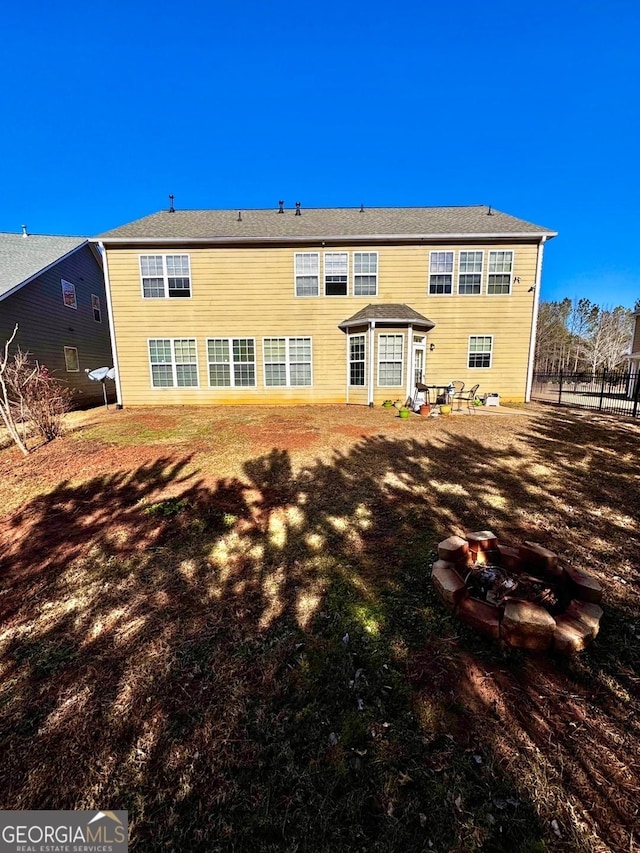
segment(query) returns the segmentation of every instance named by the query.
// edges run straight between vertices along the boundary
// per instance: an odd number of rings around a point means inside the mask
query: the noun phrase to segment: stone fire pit
[[[562,654],[572,654],[585,648],[597,635],[602,612],[601,606],[602,588],[595,578],[581,569],[560,566],[557,555],[538,544],[527,542],[517,548],[501,545],[491,531],[468,533],[466,537],[452,536],[438,545],[438,560],[433,564],[432,579],[436,590],[443,603],[461,619],[479,631],[515,647],[541,651],[554,650]]]

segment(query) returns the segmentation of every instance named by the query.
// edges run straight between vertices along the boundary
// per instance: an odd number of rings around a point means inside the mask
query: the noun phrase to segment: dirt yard
[[[128,808],[132,851],[221,851],[577,851],[626,853],[638,849],[640,794],[640,423],[541,407],[402,421],[394,410],[337,407],[101,409],[71,415],[66,435],[24,458],[11,446],[0,448],[0,808]],[[428,574],[440,538],[488,528],[506,543],[538,542],[596,576],[605,589],[601,632],[589,650],[573,658],[539,656],[501,647],[456,621],[433,594]]]

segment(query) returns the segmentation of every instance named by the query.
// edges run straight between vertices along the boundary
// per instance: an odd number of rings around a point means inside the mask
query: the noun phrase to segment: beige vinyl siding
[[[533,295],[527,291],[535,282],[537,244],[470,244],[453,245],[429,244],[394,246],[375,245],[273,248],[242,247],[154,249],[153,254],[186,254],[190,255],[192,295],[190,299],[142,299],[138,258],[150,251],[108,248],[109,272],[124,405],[216,403],[340,403],[348,401],[367,403],[368,388],[347,388],[347,338],[337,325],[370,303],[405,303],[437,324],[427,336],[425,379],[429,385],[461,378],[469,385],[481,382],[481,392],[496,391],[505,399],[524,399]],[[257,388],[209,388],[205,339],[212,337],[253,337],[256,343]],[[151,389],[147,342],[149,338],[197,338],[199,389]],[[285,388],[264,386],[263,337],[312,337],[312,387]],[[319,252],[321,260],[325,252],[349,253],[349,297],[295,297],[294,257],[296,252]],[[489,249],[512,249],[514,253],[514,277],[519,277],[510,295],[488,296],[486,290]],[[429,251],[454,249],[454,295],[428,296]],[[482,295],[457,296],[459,248],[484,251]],[[378,296],[353,297],[353,252],[378,252]],[[493,367],[486,370],[467,369],[468,335],[493,335]],[[374,358],[376,382],[374,402],[405,394],[403,390],[377,387],[377,334],[375,352],[370,354],[367,334],[367,384],[369,377],[369,358]],[[408,359],[410,337],[405,327],[404,360]],[[320,264],[320,294],[323,290],[323,268]]]

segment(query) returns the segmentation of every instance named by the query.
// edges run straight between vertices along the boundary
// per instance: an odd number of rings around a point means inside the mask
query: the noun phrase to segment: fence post
[[[560,368],[559,373],[559,380],[558,401],[559,406],[561,403],[562,395],[563,373],[562,368]]]
[[[634,402],[632,415],[634,418],[637,416],[639,399],[640,395],[640,367],[635,373],[631,373],[630,376],[633,389],[633,396]]]
[[[606,384],[607,369],[603,367],[602,379],[600,391],[600,397],[598,411],[602,411],[604,392],[605,382]]]

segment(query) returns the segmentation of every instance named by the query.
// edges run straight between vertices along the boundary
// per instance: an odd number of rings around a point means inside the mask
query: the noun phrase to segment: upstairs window
[[[489,251],[488,281],[487,284],[487,293],[493,295],[510,294],[513,268],[513,251],[509,250]]]
[[[295,295],[302,297],[319,295],[319,253],[295,253]]]
[[[430,257],[429,295],[435,295],[452,294],[454,251],[432,251]]]
[[[325,253],[324,258],[325,290],[325,296],[348,296],[348,253]]]
[[[141,255],[140,260],[140,267],[143,295],[145,299],[170,298],[189,298],[191,295],[190,264],[188,255]]]
[[[460,251],[458,278],[458,293],[461,295],[475,295],[481,293],[481,288],[483,257],[483,251]]]
[[[101,305],[99,296],[92,294],[91,297],[91,301],[93,317],[94,321],[101,324]]]
[[[493,336],[487,335],[483,336],[469,336],[468,365],[469,368],[491,368]]]
[[[66,307],[77,310],[77,302],[75,285],[61,278],[61,283],[63,303]]]
[[[377,296],[378,259],[377,252],[354,252],[354,283],[353,288],[354,296]]]

